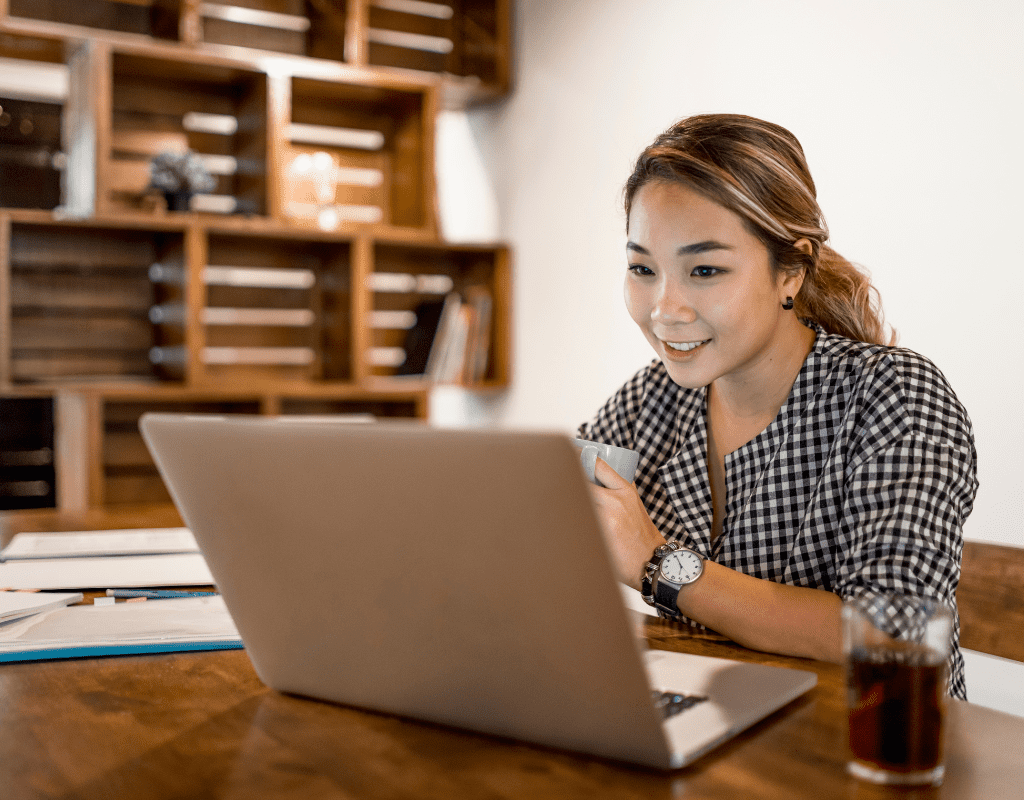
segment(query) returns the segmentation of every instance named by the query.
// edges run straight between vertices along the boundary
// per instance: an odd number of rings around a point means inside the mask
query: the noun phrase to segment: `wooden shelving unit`
[[[0,396],[53,405],[53,499],[65,510],[168,499],[138,432],[138,417],[147,411],[426,417],[431,379],[442,378],[476,389],[501,388],[510,380],[511,260],[507,247],[455,245],[439,240],[434,179],[434,124],[441,107],[496,98],[508,91],[510,10],[508,0],[223,0],[214,3],[191,0],[0,0],[0,69],[46,73],[46,90],[29,81],[0,81]],[[424,376],[409,357],[426,314],[454,298],[464,330],[463,366]],[[150,160],[161,152],[190,150],[214,178],[213,187],[182,201],[166,197],[150,185]]]
[[[319,60],[372,69],[375,75],[442,75],[454,94],[470,102],[494,99],[508,93],[510,84],[511,0],[215,0],[0,0],[5,30],[54,38],[100,40],[114,43],[179,46],[195,53],[224,56],[245,61],[273,54],[311,61],[304,68],[315,74]]]
[[[229,387],[200,389],[163,385],[142,393],[132,386],[99,384],[57,390],[54,394],[55,416],[58,422],[55,439],[56,467],[56,497],[58,507],[70,510],[125,504],[144,504],[170,500],[138,430],[138,419],[148,411],[186,413],[273,415],[350,415],[380,418],[425,416],[426,397],[422,392],[394,390],[371,393],[351,387],[267,387],[261,390]]]

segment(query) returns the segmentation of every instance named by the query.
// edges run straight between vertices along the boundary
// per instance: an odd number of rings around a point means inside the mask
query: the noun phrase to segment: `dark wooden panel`
[[[968,541],[964,547],[961,579],[957,595],[961,626],[961,645],[969,649],[1024,662],[1024,548]]]
[[[9,0],[10,15],[121,32],[148,35],[163,33],[165,26],[163,18],[167,11],[160,6],[151,2],[109,2],[105,0]]]
[[[46,508],[55,506],[55,474],[53,461],[54,431],[52,399],[48,397],[18,398],[0,398],[0,509]]]
[[[206,327],[206,345],[212,347],[314,347],[312,327],[245,326],[241,325],[217,325]]]
[[[95,269],[100,271],[127,268],[138,269],[143,276],[150,264],[157,260],[165,244],[172,245],[171,240],[148,232],[124,230],[73,228],[14,224],[12,228],[10,260],[14,268],[37,268],[41,271],[58,270],[67,267]],[[180,251],[180,236],[176,236],[177,248]]]
[[[42,39],[5,33],[0,33],[0,57],[29,60],[50,63],[64,63],[65,56],[63,42],[57,39]]]
[[[306,14],[311,22],[308,37],[307,54],[313,57],[341,61],[346,59],[344,48],[346,33],[347,1],[333,0],[308,0],[305,4],[307,8]],[[352,60],[350,54],[348,60]]]
[[[30,381],[89,376],[132,376],[147,377],[155,374],[145,352],[87,352],[51,351],[47,352],[33,351],[15,351],[12,355],[12,378],[16,381]]]
[[[394,46],[386,44],[371,42],[369,46],[369,60],[372,65],[433,72],[442,72],[451,71],[449,67],[451,60],[450,54],[445,54]]]
[[[111,505],[156,503],[170,502],[170,495],[154,466],[151,472],[145,473],[119,474],[107,474],[104,483],[104,502]]]
[[[306,34],[302,32],[262,26],[239,23],[215,18],[206,18],[203,24],[203,40],[208,43],[261,49],[295,55],[306,55]]]
[[[136,431],[113,430],[105,433],[103,441],[103,462],[105,466],[119,468],[144,467],[153,468],[153,460],[140,434]]]
[[[145,352],[154,344],[152,327],[147,320],[107,317],[70,317],[40,316],[36,317],[15,318],[12,327],[11,345],[14,349],[37,350],[49,349],[57,351],[53,357],[60,358],[60,351],[69,350],[83,351],[100,350],[141,350]]]
[[[118,277],[93,276],[86,280],[67,274],[26,273],[16,272],[11,277],[11,304],[15,307],[31,307],[57,309],[92,310],[106,309],[142,313],[152,305],[153,286],[142,276],[138,279]]]

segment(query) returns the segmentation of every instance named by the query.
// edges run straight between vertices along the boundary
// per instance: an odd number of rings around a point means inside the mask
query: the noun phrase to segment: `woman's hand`
[[[652,522],[633,484],[626,481],[602,459],[598,458],[595,467],[595,474],[604,486],[591,485],[591,490],[599,520],[620,581],[639,590],[642,570],[656,547],[666,541]]]
[[[772,652],[839,662],[842,658],[840,616],[842,601],[829,591],[780,584],[746,575],[708,560],[700,580],[681,588],[678,607],[684,615],[749,648]],[[638,590],[643,568],[656,547],[666,542],[647,513],[634,486],[622,478],[606,462],[597,458],[595,473],[605,488],[591,484],[590,488],[599,519],[620,581]]]

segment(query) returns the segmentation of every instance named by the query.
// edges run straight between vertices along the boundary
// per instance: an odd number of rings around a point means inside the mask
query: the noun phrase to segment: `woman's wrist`
[[[657,548],[667,543],[667,539],[658,530],[652,521],[648,520],[648,536],[644,537],[644,544],[639,553],[641,559],[632,571],[632,577],[630,584],[633,588],[640,590],[643,576],[646,570],[647,565],[651,560]]]

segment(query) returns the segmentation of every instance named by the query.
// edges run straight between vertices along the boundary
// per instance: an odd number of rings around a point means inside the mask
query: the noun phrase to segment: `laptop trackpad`
[[[755,723],[813,687],[818,679],[813,672],[658,650],[649,650],[644,655],[655,704],[665,718],[665,726],[673,753],[687,763],[725,738]]]

